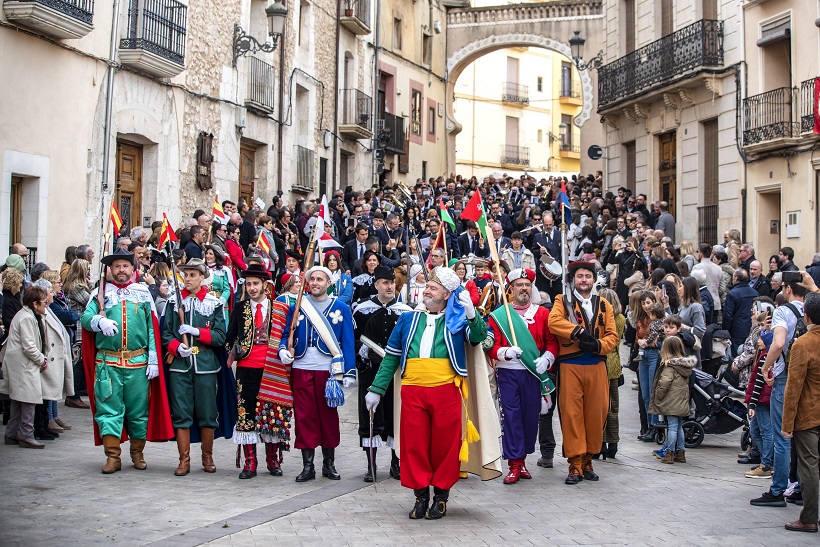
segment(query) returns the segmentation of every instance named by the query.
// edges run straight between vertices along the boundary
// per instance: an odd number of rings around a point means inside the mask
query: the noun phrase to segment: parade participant
[[[361,263],[361,274],[352,279],[354,288],[353,301],[354,304],[366,301],[376,294],[374,286],[374,272],[381,262],[379,253],[369,250],[364,253]]]
[[[282,293],[275,300],[285,303],[290,306],[293,306],[296,302],[299,293],[302,289],[302,282],[298,274],[293,274],[285,273],[279,278],[282,283]]]
[[[592,455],[598,453],[602,445],[603,431],[609,407],[609,387],[606,364],[606,356],[618,343],[617,331],[612,307],[593,290],[596,279],[594,263],[576,261],[569,264],[567,269],[572,293],[569,301],[566,294],[557,294],[550,316],[550,329],[558,338],[560,350],[558,358],[559,370],[558,383],[560,387],[558,402],[559,414],[563,436],[563,452],[569,463],[569,472],[565,484],[574,485],[583,480],[596,481],[600,479],[592,467]]]
[[[368,469],[364,478],[364,482],[373,482],[375,474],[376,464],[375,459],[378,447],[387,446],[392,450],[390,476],[396,479],[400,478],[399,460],[394,449],[393,398],[393,384],[389,385],[385,394],[385,403],[378,406],[371,417],[365,405],[365,397],[383,358],[383,350],[386,346],[397,321],[401,314],[412,310],[409,306],[397,302],[395,275],[393,270],[379,265],[374,273],[377,295],[357,306],[353,317],[355,324],[355,335],[357,348],[359,428],[358,432],[368,461]]]
[[[271,275],[262,264],[253,264],[241,273],[249,298],[238,303],[232,312],[225,345],[234,350],[237,365],[236,374],[238,418],[232,437],[234,444],[244,452],[245,464],[238,478],[249,479],[256,476],[257,463],[256,446],[260,440],[265,443],[266,461],[269,474],[282,477],[281,465],[283,452],[289,450],[293,397],[290,386],[290,367],[283,364],[277,355],[290,308],[288,304],[272,299],[272,286],[268,281]]]
[[[101,472],[111,474],[121,470],[120,443],[124,427],[131,440],[130,453],[134,467],[140,471],[148,468],[143,455],[146,440],[166,441],[173,436],[164,377],[159,371],[158,360],[161,353],[158,321],[152,296],[145,285],[131,282],[136,268],[135,256],[121,248],[101,259],[102,264],[107,267],[111,280],[103,283],[101,297],[98,288],[94,290],[81,319],[83,330],[83,359],[89,391],[90,406],[94,415],[95,444],[104,446],[107,460]]]
[[[449,265],[452,270],[456,273],[459,278],[461,285],[470,295],[473,305],[478,305],[480,294],[479,290],[474,282],[467,278],[467,258],[463,258],[461,259],[452,259]]]
[[[424,310],[419,313],[406,313],[400,317],[385,349],[386,354],[364,400],[368,411],[376,410],[399,366],[402,372],[400,453],[402,485],[414,490],[415,504],[409,515],[411,519],[439,519],[445,516],[450,489],[459,479],[461,452],[465,451],[462,432],[462,407],[468,369],[466,344],[477,345],[486,338],[486,325],[476,312],[468,293],[462,290],[457,275],[446,267],[438,267],[431,271],[423,297]],[[429,511],[431,484],[435,490]]]
[[[287,274],[299,276],[301,272],[301,267],[302,255],[296,251],[290,250],[286,250],[285,267],[284,271],[280,275],[276,285],[279,292],[283,291],[283,287],[284,283],[282,279]]]
[[[213,446],[215,430],[218,426],[217,392],[218,386],[217,376],[222,364],[214,349],[224,347],[227,327],[221,301],[210,293],[203,283],[209,270],[202,259],[192,259],[180,267],[184,275],[184,289],[179,293],[173,294],[167,303],[162,336],[163,344],[173,358],[170,362],[169,390],[173,421],[179,453],[179,465],[173,474],[185,477],[190,471],[190,429],[196,419],[200,429],[201,437],[202,466],[207,473],[214,473],[216,469],[213,459]],[[178,301],[181,297],[181,309]]]
[[[294,446],[302,451],[303,469],[296,479],[297,483],[315,479],[314,457],[316,447],[321,445],[323,457],[322,476],[338,481],[340,477],[335,468],[335,449],[340,443],[339,417],[335,406],[340,402],[326,399],[325,394],[331,374],[338,379],[343,375],[344,387],[352,385],[355,375],[354,325],[349,307],[327,293],[332,274],[326,267],[314,266],[304,274],[310,291],[301,300],[301,307],[297,311],[293,305],[290,313],[297,315],[286,327],[280,347],[279,358],[286,364],[293,364],[291,384],[293,392],[295,420],[297,425]],[[293,354],[287,347],[290,328],[295,328]]]
[[[224,266],[225,258],[224,252],[217,245],[207,245],[205,253],[205,261],[209,271],[209,275],[206,281],[209,285],[210,289],[210,293],[221,301],[226,322],[227,323],[230,311],[233,305],[234,299],[235,282],[230,268]]]
[[[483,291],[487,284],[492,282],[492,276],[488,270],[488,263],[483,260],[479,259],[474,262],[474,277],[473,281],[480,292]]]
[[[488,355],[497,361],[495,365],[499,399],[503,415],[502,427],[503,431],[502,442],[504,457],[509,461],[509,472],[504,479],[504,484],[514,484],[521,478],[528,479],[533,478],[525,465],[526,455],[534,452],[540,414],[546,414],[552,401],[549,395],[555,388],[547,373],[547,369],[552,367],[559,350],[557,339],[549,330],[549,311],[531,302],[535,271],[528,269],[515,269],[508,274],[506,280],[513,290],[512,314],[507,315],[507,309],[499,308],[489,315],[488,325],[492,332],[494,344]],[[509,318],[512,322],[512,332]]]
[[[335,250],[331,250],[324,254],[324,264],[332,272],[332,284],[329,290],[329,294],[338,298],[343,303],[350,305],[352,301],[354,288],[352,277],[341,269],[341,258],[339,252]]]
[[[421,302],[423,293],[426,287],[426,278],[423,269],[423,265],[419,264],[413,264],[410,268],[410,273],[408,277],[408,294],[407,303],[410,307],[414,307]]]

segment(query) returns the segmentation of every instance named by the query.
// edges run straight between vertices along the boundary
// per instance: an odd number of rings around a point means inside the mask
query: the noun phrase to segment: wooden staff
[[[98,313],[104,316],[105,314],[105,310],[104,306],[106,285],[107,267],[101,260],[108,254],[111,235],[109,231],[104,234],[104,245],[102,255],[100,258],[100,278],[98,286],[98,290],[97,299],[99,308]]]
[[[486,237],[486,241],[490,246],[490,250],[492,258],[495,264],[495,271],[503,302],[503,306],[505,310],[513,345],[518,346],[517,339],[512,321],[503,281],[503,277],[501,273],[500,260],[497,250],[493,233],[489,225],[485,226]]]
[[[301,270],[300,274],[301,288],[298,294],[293,313],[289,330],[287,349],[293,356],[293,339],[301,307],[302,300],[305,289],[305,272]],[[306,256],[304,265],[312,264],[314,251],[316,243],[315,238],[316,232],[314,224],[311,230],[311,234]]]
[[[180,289],[179,290],[178,275],[176,265],[176,261],[173,256],[173,251],[170,240],[167,242],[169,255],[171,259],[172,272],[174,277],[174,283],[173,283],[175,292],[177,312],[180,320],[180,325],[185,324],[184,312]],[[187,336],[187,335],[182,334],[182,341],[185,346],[192,349]],[[172,358],[169,363],[173,360],[173,356],[169,351],[168,356]]]

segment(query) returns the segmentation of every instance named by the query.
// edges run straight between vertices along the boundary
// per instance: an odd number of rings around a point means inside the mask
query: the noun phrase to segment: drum
[[[563,269],[559,261],[555,259],[548,254],[544,254],[540,259],[539,268],[541,274],[551,281],[560,280]]]

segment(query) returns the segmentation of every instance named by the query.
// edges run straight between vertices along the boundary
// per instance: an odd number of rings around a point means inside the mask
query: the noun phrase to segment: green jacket
[[[183,304],[185,323],[200,330],[199,336],[187,335],[190,344],[199,352],[184,359],[179,356],[178,349],[182,342],[182,335],[179,334],[180,320],[177,310],[176,295],[170,298],[166,307],[162,337],[162,342],[168,353],[174,356],[169,368],[171,372],[187,372],[193,367],[196,374],[218,373],[221,365],[213,349],[224,346],[226,334],[226,323],[221,301],[203,290],[199,295],[188,295],[183,298]]]
[[[662,362],[658,368],[654,380],[650,405],[648,411],[653,414],[669,416],[684,417],[690,415],[690,400],[689,379],[697,361],[695,357],[672,358],[667,362]]]

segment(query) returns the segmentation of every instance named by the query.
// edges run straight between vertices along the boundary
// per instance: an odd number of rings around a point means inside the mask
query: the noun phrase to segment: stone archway
[[[456,83],[462,71],[478,58],[497,50],[515,47],[536,47],[551,50],[571,59],[571,52],[568,41],[574,31],[580,31],[586,40],[584,57],[591,58],[601,49],[604,17],[601,0],[560,0],[556,2],[548,2],[477,8],[460,8],[447,10],[446,119],[448,162],[448,172],[453,171],[455,164],[455,139],[462,127],[455,118],[453,107]],[[579,71],[582,89],[583,104],[580,114],[574,118],[574,124],[580,128],[590,119],[597,108],[597,78],[588,70]],[[589,124],[581,135],[582,143],[602,142],[603,130],[598,124]]]

